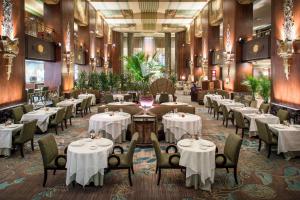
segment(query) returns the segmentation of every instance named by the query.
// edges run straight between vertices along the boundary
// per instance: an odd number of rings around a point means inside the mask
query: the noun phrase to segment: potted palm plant
[[[270,94],[271,90],[271,82],[269,78],[264,76],[262,76],[259,80],[259,84],[260,86],[259,91],[259,95],[264,99],[264,103],[268,103],[269,101]]]
[[[252,76],[248,76],[244,82],[242,84],[248,87],[248,90],[251,91],[252,95],[252,99],[255,100],[255,96],[258,91],[259,91],[260,83],[258,79]]]

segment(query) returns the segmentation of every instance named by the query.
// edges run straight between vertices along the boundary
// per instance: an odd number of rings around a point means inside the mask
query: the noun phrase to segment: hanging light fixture
[[[284,72],[287,80],[289,79],[290,73],[290,60],[292,57],[294,53],[293,43],[294,43],[296,37],[295,30],[295,23],[293,17],[293,0],[285,0],[283,5],[284,13],[283,34],[283,40],[278,40],[277,43],[278,46],[277,53],[283,60],[283,62]]]
[[[5,65],[7,68],[7,80],[9,80],[11,76],[12,71],[12,67],[14,58],[18,55],[19,51],[18,44],[19,46],[19,42],[17,38],[14,38],[13,30],[12,11],[12,4],[11,0],[3,0],[2,6],[3,8],[3,18],[2,29],[2,33],[0,41],[0,51],[5,61]]]

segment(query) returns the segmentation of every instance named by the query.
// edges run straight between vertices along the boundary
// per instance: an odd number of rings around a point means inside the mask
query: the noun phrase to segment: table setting
[[[243,107],[241,108],[233,108],[232,111],[238,112],[242,113],[242,115],[246,114],[250,114],[259,113],[259,109],[250,107]]]
[[[211,98],[211,100],[218,100],[223,99],[223,96],[222,95],[214,94],[206,94],[204,97],[203,101],[205,106],[206,104],[207,106],[207,97]]]
[[[220,105],[224,105],[227,109],[229,111],[233,109],[245,107],[246,106],[242,103],[233,101],[229,101],[227,102],[220,102]]]
[[[113,141],[109,140],[110,139],[95,137],[90,138],[86,138],[78,140],[73,142],[68,146],[67,161],[66,166],[67,170],[66,181],[66,185],[68,185],[72,182],[75,181],[83,186],[87,185],[92,182],[97,186],[103,186],[104,174],[104,169],[108,167],[107,160],[108,156],[112,151],[113,145]]]
[[[133,102],[130,102],[120,101],[118,102],[112,102],[107,104],[107,105],[116,106],[126,106],[137,105]]]
[[[96,105],[96,98],[95,94],[85,93],[83,94],[79,94],[78,97],[80,99],[87,99],[88,97],[92,97],[91,104],[92,105]]]
[[[75,114],[76,110],[76,106],[82,102],[82,99],[78,99],[70,98],[72,99],[67,99],[58,103],[57,102],[57,107],[66,107],[72,105],[73,105],[73,111]]]
[[[195,190],[199,188],[203,190],[210,191],[211,189],[211,185],[214,181],[215,169],[215,155],[216,145],[212,142],[207,140],[201,139],[199,136],[198,139],[185,139],[178,141],[177,145],[180,156],[179,165],[186,167],[186,187],[190,187],[194,186]]]
[[[280,122],[279,118],[278,117],[271,114],[264,114],[252,113],[250,114],[244,114],[244,117],[249,120],[250,123],[249,128],[249,137],[256,136],[257,134],[257,126],[255,120],[256,119],[258,119],[263,122],[268,124],[279,124]]]
[[[188,103],[178,102],[163,102],[165,103],[161,103],[161,105],[172,106],[188,106],[189,104]]]

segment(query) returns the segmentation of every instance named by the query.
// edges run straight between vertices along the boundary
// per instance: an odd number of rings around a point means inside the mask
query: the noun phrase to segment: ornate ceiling
[[[175,32],[183,30],[187,26],[191,23],[194,17],[203,7],[207,1],[205,0],[191,0],[187,1],[183,0],[175,0],[171,1],[159,0],[153,1],[140,0],[136,1],[130,0],[125,1],[123,0],[116,1],[102,0],[90,0],[91,4],[102,14],[108,24],[114,28],[112,29],[117,31],[132,32]]]

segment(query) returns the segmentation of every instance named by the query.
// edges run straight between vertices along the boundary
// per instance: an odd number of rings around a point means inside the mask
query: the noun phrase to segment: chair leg
[[[236,134],[238,134],[238,127],[236,125]]]
[[[56,173],[56,169],[53,170],[53,175],[57,174]]]
[[[31,142],[31,146],[33,152],[34,150],[34,142],[32,138]]]
[[[67,119],[64,119],[65,126],[66,130],[68,128],[67,125]]]
[[[271,149],[272,145],[269,145],[268,150],[268,158],[270,158],[271,153]]]
[[[243,127],[242,129],[242,139],[244,137],[244,133],[245,129]]]
[[[47,179],[47,173],[48,175],[47,170],[48,169],[44,169],[44,174],[43,187],[45,187]]]
[[[228,118],[226,121],[226,129],[228,126]]]
[[[161,184],[160,183],[161,175],[161,168],[158,168],[158,178],[157,185]]]
[[[70,124],[72,127],[72,121],[70,117],[69,121],[70,119]]]
[[[24,158],[24,151],[23,153],[24,144],[20,144],[20,149],[21,157]]]
[[[134,174],[134,169],[132,165],[131,168],[132,174]]]
[[[229,173],[229,169],[227,167],[226,169],[227,173]]]
[[[57,129],[57,125],[55,125],[55,130],[57,136],[58,134]]]
[[[131,174],[131,170],[132,169],[128,168],[128,177],[130,186],[132,186]]]
[[[156,174],[158,173],[158,166],[156,165],[155,175]]]
[[[235,167],[234,170],[234,176],[236,184],[238,184],[237,175],[237,167]]]
[[[63,124],[63,122],[61,122],[61,130],[64,131]]]
[[[258,151],[262,150],[261,149],[261,139],[259,139],[259,142]]]

